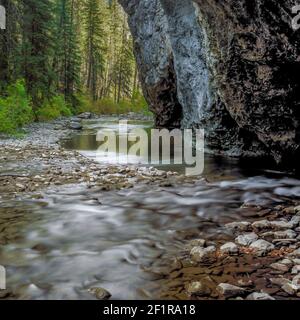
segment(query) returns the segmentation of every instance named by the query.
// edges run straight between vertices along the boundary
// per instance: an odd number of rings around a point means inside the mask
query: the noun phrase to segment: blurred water
[[[185,245],[188,239],[199,237],[216,240],[226,237],[225,231],[220,226],[227,222],[241,219],[248,214],[246,209],[241,209],[241,205],[246,204],[264,205],[284,203],[287,199],[296,199],[300,193],[300,180],[281,173],[269,173],[259,169],[254,171],[239,166],[237,162],[206,156],[205,182],[201,177],[195,185],[185,184],[168,188],[157,186],[138,185],[129,190],[113,191],[106,192],[88,189],[81,185],[58,187],[43,192],[43,200],[19,199],[8,202],[0,202],[0,264],[7,268],[7,286],[13,290],[19,299],[89,299],[94,298],[86,291],[90,287],[95,286],[104,287],[112,293],[114,299],[143,299],[159,297],[159,290],[163,285],[163,280],[160,274],[145,272],[149,267],[153,270],[166,267]],[[99,120],[87,122],[86,130],[63,145],[82,151],[91,156],[95,153],[95,129],[116,125],[109,121],[105,123]],[[168,171],[174,167],[164,167]],[[149,125],[136,123],[140,126]]]

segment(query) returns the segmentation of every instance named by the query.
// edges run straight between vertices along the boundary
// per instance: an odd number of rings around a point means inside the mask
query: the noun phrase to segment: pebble
[[[297,265],[293,267],[291,273],[291,274],[295,275],[293,274],[297,274],[300,273],[300,265]]]
[[[225,244],[220,247],[220,250],[222,254],[238,254],[239,250],[238,246],[235,243],[231,242],[230,242]]]
[[[258,238],[257,234],[253,233],[247,233],[249,234],[244,234],[237,237],[235,240],[236,243],[243,246],[248,246],[250,245],[258,239]]]
[[[289,282],[285,284],[281,287],[283,291],[289,294],[290,295],[294,295],[296,294],[298,290],[298,286],[292,283]]]
[[[93,287],[93,288],[88,289],[88,293],[89,292],[95,296],[98,300],[107,300],[111,298],[111,293],[109,292],[105,289],[97,287]]]
[[[271,228],[275,229],[276,230],[280,230],[289,229],[294,225],[285,220],[281,220],[283,221],[270,221],[269,223]]]
[[[275,300],[275,298],[271,297],[269,294],[261,292],[255,292],[247,296],[246,300]]]
[[[275,248],[273,244],[264,240],[261,239],[254,242],[250,245],[250,248],[254,250],[255,254],[259,256],[263,256],[263,255],[267,254],[267,253]]]
[[[187,285],[186,290],[189,295],[193,295],[202,296],[209,295],[211,292],[209,288],[199,281],[195,281]]]
[[[195,247],[191,250],[190,254],[192,258],[193,261],[198,262],[212,261],[216,259],[215,252],[216,254],[216,247],[214,246],[210,246],[206,248],[200,247]]]
[[[251,225],[251,223],[244,221],[240,222],[235,222],[229,223],[225,225],[225,228],[231,231],[248,231]]]
[[[282,231],[278,231],[273,234],[275,239],[293,239],[297,237],[296,231],[295,233],[293,230],[289,229],[288,230]]]
[[[280,263],[273,263],[269,266],[273,269],[279,271],[283,273],[287,272],[291,269],[290,268],[288,265]]]
[[[261,221],[256,221],[252,223],[252,227],[255,229],[260,230],[266,229],[270,227],[270,222],[267,220],[259,220]]]
[[[247,292],[244,288],[238,287],[230,284],[224,283],[220,283],[217,287],[216,289],[218,293],[226,298],[229,298],[238,296]]]

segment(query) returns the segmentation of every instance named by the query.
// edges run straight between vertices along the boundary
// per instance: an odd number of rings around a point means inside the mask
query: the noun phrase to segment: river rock
[[[204,262],[215,261],[216,259],[216,247],[214,246],[210,246],[206,248],[200,247],[195,247],[191,250],[190,254],[193,261],[198,262]]]
[[[285,220],[280,220],[282,221],[270,221],[269,223],[271,228],[275,229],[276,230],[280,230],[289,229],[294,226],[292,225],[294,224],[292,224]]]
[[[270,282],[275,285],[277,285],[281,287],[286,284],[290,282],[290,280],[282,277],[278,277],[280,278],[270,278]]]
[[[80,123],[76,122],[72,122],[69,124],[69,128],[73,130],[82,130],[83,127]]]
[[[267,253],[275,248],[273,244],[264,240],[261,239],[254,242],[250,245],[250,248],[253,249],[256,255],[261,256],[267,254]]]
[[[208,295],[211,293],[210,289],[201,282],[199,281],[195,281],[187,285],[186,290],[189,295],[203,296]]]
[[[275,300],[275,298],[271,297],[269,294],[261,292],[255,292],[247,296],[246,300]]]
[[[111,298],[111,293],[109,292],[105,289],[98,287],[93,287],[89,289],[88,288],[88,293],[89,292],[93,295],[99,300],[107,300]]]
[[[294,231],[290,229],[283,231],[278,231],[273,233],[275,239],[293,239],[297,237],[297,233]]]
[[[273,263],[269,266],[273,269],[279,271],[283,273],[288,272],[290,270],[290,266],[286,265],[287,264],[277,263]]]
[[[93,116],[93,114],[89,112],[84,112],[86,113],[82,113],[76,116],[79,118],[82,119],[91,119]]]
[[[239,235],[235,240],[236,243],[243,246],[248,246],[250,245],[258,239],[258,238],[257,234],[253,233],[249,233],[247,234]]]
[[[258,220],[260,221],[256,221],[252,223],[252,227],[255,229],[260,230],[266,229],[270,227],[270,222],[267,220]]]
[[[292,296],[293,295],[295,295],[298,291],[299,287],[298,286],[294,284],[289,282],[289,283],[284,284],[281,288],[283,288],[281,289],[287,293]]]
[[[220,250],[222,254],[238,254],[239,250],[238,246],[235,243],[231,242],[230,242],[225,244],[220,247]]]
[[[235,222],[229,223],[225,225],[225,228],[233,232],[240,231],[248,231],[251,225],[251,223],[243,221],[241,222]]]
[[[245,294],[247,291],[243,288],[233,285],[225,283],[220,283],[217,287],[216,289],[218,293],[226,298],[230,298]]]
[[[300,265],[297,265],[293,267],[291,273],[291,274],[295,275],[293,274],[297,274],[300,273]]]

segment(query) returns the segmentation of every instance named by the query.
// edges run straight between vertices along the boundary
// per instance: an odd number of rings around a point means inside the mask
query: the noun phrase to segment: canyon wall
[[[141,81],[146,98],[156,118],[156,126],[161,127],[200,127],[206,130],[207,147],[214,152],[233,156],[272,157],[276,162],[293,163],[299,155],[300,83],[300,30],[296,31],[292,29],[292,8],[295,4],[293,0],[243,0],[239,1],[229,0],[119,0],[128,15],[129,23],[134,40],[134,49],[140,72]]]

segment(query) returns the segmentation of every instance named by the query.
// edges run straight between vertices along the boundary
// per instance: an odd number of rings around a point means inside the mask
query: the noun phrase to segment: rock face
[[[270,0],[266,1],[258,0],[251,1],[217,0],[119,0],[129,17],[129,23],[134,39],[135,52],[140,71],[140,75],[145,95],[156,117],[156,126],[161,127],[199,127],[206,128],[207,146],[216,152],[224,153],[234,156],[257,156],[271,157],[278,162],[289,162],[299,154],[299,129],[300,109],[298,95],[300,84],[300,45],[300,32],[292,30],[292,7],[296,4],[291,0],[282,1]]]

